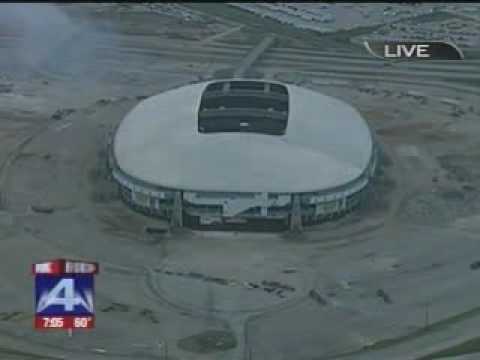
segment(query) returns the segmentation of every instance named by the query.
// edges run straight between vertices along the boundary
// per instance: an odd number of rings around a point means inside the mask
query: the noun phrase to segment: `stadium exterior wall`
[[[377,164],[377,146],[373,143],[370,161],[360,176],[353,180],[335,188],[323,189],[314,192],[292,193],[253,192],[246,193],[230,192],[212,192],[167,188],[147,183],[124,172],[118,165],[113,152],[112,142],[110,139],[108,153],[108,165],[114,179],[118,185],[120,195],[124,202],[135,210],[151,216],[157,216],[172,221],[176,213],[183,217],[194,218],[197,225],[208,225],[246,223],[250,221],[267,220],[279,221],[291,226],[293,217],[298,216],[301,224],[310,225],[341,216],[351,211],[362,202],[367,186],[375,172]],[[179,205],[175,199],[181,199],[181,209],[177,209]],[[177,219],[177,224],[182,225],[182,219]],[[300,206],[294,206],[296,199]]]

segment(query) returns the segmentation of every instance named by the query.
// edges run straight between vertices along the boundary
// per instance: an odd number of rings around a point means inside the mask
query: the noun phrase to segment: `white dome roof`
[[[247,132],[202,134],[197,131],[198,111],[202,94],[209,82],[203,82],[170,90],[142,101],[127,115],[118,128],[114,141],[114,155],[121,170],[134,177],[154,185],[185,190],[235,192],[306,192],[326,189],[344,184],[360,176],[369,163],[373,146],[369,128],[361,116],[354,108],[341,101],[314,91],[290,85],[283,85],[288,89],[289,103],[288,122],[285,135],[269,135]]]

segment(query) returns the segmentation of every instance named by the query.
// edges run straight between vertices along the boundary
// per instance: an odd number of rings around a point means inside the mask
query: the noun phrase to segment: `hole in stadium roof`
[[[232,80],[211,83],[207,86],[202,95],[198,116],[198,132],[206,134],[210,133],[233,132],[247,132],[271,135],[285,135],[288,120],[289,100],[287,88],[283,85],[260,81]]]

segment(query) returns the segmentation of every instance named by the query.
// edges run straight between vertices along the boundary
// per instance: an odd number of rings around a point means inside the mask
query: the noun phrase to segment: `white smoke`
[[[93,43],[98,33],[91,24],[82,23],[75,21],[58,5],[53,4],[4,3],[0,5],[0,34],[15,34],[13,45],[7,49],[1,49],[10,60],[17,65],[22,66],[35,70],[48,70],[63,73],[78,74],[86,70],[87,66],[94,61],[93,50]]]

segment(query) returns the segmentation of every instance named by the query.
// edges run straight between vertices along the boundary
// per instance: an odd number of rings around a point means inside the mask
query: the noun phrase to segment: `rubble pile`
[[[212,283],[223,286],[240,287],[247,289],[256,289],[265,291],[266,293],[273,294],[281,298],[285,297],[285,292],[293,293],[296,289],[292,286],[276,281],[270,281],[264,280],[259,283],[258,282],[242,281],[220,277],[206,275],[201,273],[190,271],[186,272],[161,269],[156,269],[156,272],[171,276],[175,276],[199,280]]]

